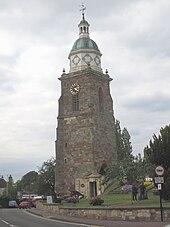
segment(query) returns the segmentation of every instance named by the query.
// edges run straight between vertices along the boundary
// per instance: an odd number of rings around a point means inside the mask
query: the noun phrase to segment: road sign
[[[162,188],[161,184],[158,184],[158,190],[161,190]]]
[[[154,179],[156,184],[159,184],[164,183],[164,177],[155,177]]]
[[[51,203],[49,204],[53,203],[52,198],[52,196],[47,196],[47,204],[48,204]]]
[[[160,177],[163,176],[165,171],[164,167],[163,167],[159,165],[157,166],[156,166],[155,170],[155,174],[159,177],[155,177],[155,183],[157,183],[157,186],[160,193],[159,192],[160,196],[160,205],[161,217],[161,221],[163,221],[163,215],[162,200],[162,185],[164,182],[164,177]]]
[[[157,176],[163,176],[164,175],[164,171],[165,171],[163,167],[159,165],[157,167],[156,165],[155,172]]]

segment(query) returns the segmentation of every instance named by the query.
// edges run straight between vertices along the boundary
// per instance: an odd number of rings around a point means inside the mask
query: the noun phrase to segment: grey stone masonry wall
[[[61,96],[59,100],[59,109],[58,122],[56,146],[56,193],[63,192],[65,193],[75,189],[75,182],[77,178],[82,178],[94,173],[98,173],[98,172],[102,165],[103,161],[108,165],[117,161],[117,157],[115,133],[115,122],[113,110],[113,102],[110,93],[110,83],[111,79],[108,74],[104,74],[93,70],[89,67],[88,69],[73,73],[63,74],[60,79],[61,81]],[[79,107],[79,111],[73,111],[73,95],[70,91],[70,89],[73,84],[78,84],[80,88],[78,93]],[[100,95],[98,94],[100,89]]]
[[[72,207],[68,208],[62,207],[61,205],[45,204],[40,203],[42,202],[37,202],[37,208],[46,211],[62,215],[78,217],[92,218],[104,220],[102,219],[122,221],[160,221],[160,216],[161,216],[159,208],[132,208],[134,209],[128,208],[119,208],[115,209],[111,208],[93,208],[95,207],[89,208],[76,208]],[[170,208],[164,208],[163,211],[163,218],[165,222],[170,221]]]

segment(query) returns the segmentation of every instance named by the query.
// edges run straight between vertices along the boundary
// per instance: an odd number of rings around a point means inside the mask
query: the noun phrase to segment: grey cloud
[[[142,110],[146,112],[159,112],[170,111],[170,97],[167,93],[167,95],[163,94],[153,94],[151,95],[146,95],[142,97],[138,96],[136,97],[132,97],[127,101],[127,98],[126,100],[127,102],[126,103],[124,102],[123,106],[126,108],[130,108],[138,110],[136,111]]]
[[[16,80],[15,82],[13,78],[12,80],[11,73],[7,72],[5,71],[7,70],[1,70],[0,68],[0,91],[1,95],[5,93],[8,94],[12,94],[16,92],[16,87],[15,89]]]
[[[145,53],[143,54],[155,57],[154,56],[166,57],[170,57],[170,46],[169,42],[166,41],[169,40],[170,36],[169,32],[164,30],[162,31],[157,31],[150,33],[145,33],[132,36],[134,37],[129,37],[128,41],[127,39],[125,45],[126,46],[128,46],[134,49],[135,47],[135,51],[139,51],[139,53]]]
[[[170,35],[169,28],[167,21],[169,21],[170,19],[169,11],[170,9],[170,5],[167,4],[167,1],[163,1],[161,4],[158,0],[157,3],[152,8],[150,4],[150,8],[148,11],[149,15],[147,21],[144,14],[142,19],[141,20],[141,24],[136,24],[136,26],[135,27],[131,26],[129,32],[126,37],[127,38],[123,37],[125,41],[125,46],[131,46],[131,48],[135,48],[137,52],[138,51],[145,52],[146,56],[148,54],[152,56],[156,55],[159,56],[164,57],[168,56],[169,58],[170,50],[170,43],[167,41],[170,39]],[[141,15],[138,16],[141,17]]]
[[[40,167],[44,160],[35,158],[32,156],[28,156],[27,158],[23,159],[16,159],[18,158],[11,160],[7,161],[3,161],[1,164],[0,169],[0,175],[4,175],[2,176],[7,180],[9,175],[11,174],[14,180],[15,181],[19,179],[21,179],[22,176],[30,171],[38,171],[38,169],[37,165],[39,165]],[[29,166],[28,164],[29,162]]]

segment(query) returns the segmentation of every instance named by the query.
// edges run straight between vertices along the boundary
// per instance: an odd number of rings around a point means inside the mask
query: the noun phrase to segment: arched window
[[[101,87],[100,87],[98,92],[99,100],[99,111],[102,112],[104,108],[103,105],[103,92]]]
[[[73,112],[78,111],[79,111],[79,99],[78,94],[76,94],[72,96],[72,106]]]

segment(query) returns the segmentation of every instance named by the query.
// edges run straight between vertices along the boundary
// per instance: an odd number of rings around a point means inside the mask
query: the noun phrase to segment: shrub
[[[132,185],[126,184],[122,186],[122,190],[125,192],[127,192],[127,193],[132,191]]]
[[[92,197],[90,200],[89,204],[94,206],[95,205],[100,205],[104,203],[104,202],[103,198],[102,200],[100,196],[94,196],[96,197]]]
[[[145,181],[144,184],[146,186],[154,185],[153,184],[153,182],[149,181]]]
[[[61,203],[62,202],[62,198],[56,198],[55,201],[55,203]]]
[[[79,199],[75,197],[71,196],[73,197],[69,197],[65,199],[66,202],[71,203],[75,203],[79,202]]]

